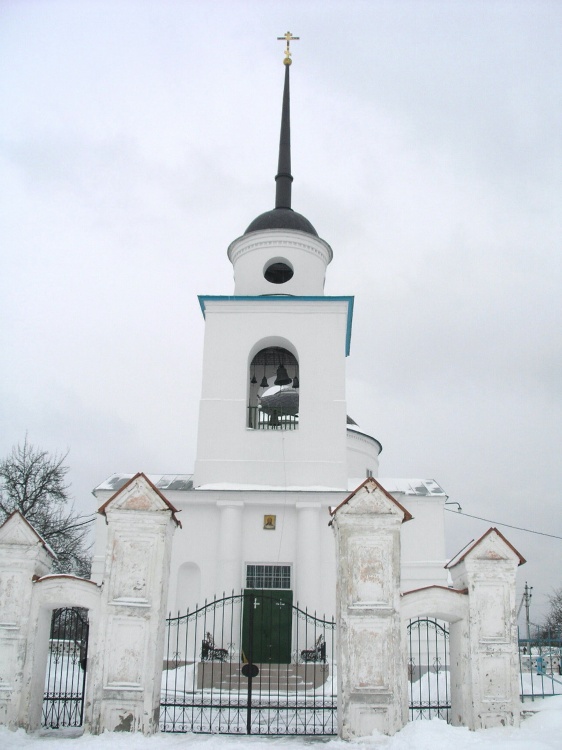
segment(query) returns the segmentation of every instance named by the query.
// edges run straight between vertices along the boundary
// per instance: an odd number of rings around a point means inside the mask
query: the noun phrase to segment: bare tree
[[[548,597],[550,605],[550,609],[546,617],[542,630],[549,633],[562,635],[562,587],[554,590],[552,595]]]
[[[87,540],[88,528],[92,520],[79,515],[75,510],[69,494],[69,486],[66,482],[68,468],[64,463],[68,454],[51,456],[48,452],[35,447],[29,443],[26,436],[24,443],[13,447],[11,454],[0,462],[0,525],[12,513],[17,510],[33,525],[57,555],[53,571],[88,576],[91,562]]]

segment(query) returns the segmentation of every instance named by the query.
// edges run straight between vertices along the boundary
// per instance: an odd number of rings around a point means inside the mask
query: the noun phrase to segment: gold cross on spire
[[[290,65],[292,61],[291,58],[290,46],[290,42],[295,40],[299,40],[299,37],[294,37],[289,30],[281,37],[276,38],[281,41],[286,39],[286,45],[284,63],[286,65]]]

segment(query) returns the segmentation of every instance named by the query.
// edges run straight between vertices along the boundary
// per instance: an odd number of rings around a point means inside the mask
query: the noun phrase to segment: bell
[[[285,368],[282,363],[277,369],[277,375],[273,385],[286,385],[291,383],[293,381],[289,377]]]
[[[298,376],[295,376],[293,379],[292,384],[294,389],[298,389],[299,387],[299,383]]]
[[[264,377],[263,377],[259,387],[262,388],[268,388],[268,381],[264,374]]]
[[[257,379],[254,372],[250,382],[251,384],[255,384],[257,383]]]

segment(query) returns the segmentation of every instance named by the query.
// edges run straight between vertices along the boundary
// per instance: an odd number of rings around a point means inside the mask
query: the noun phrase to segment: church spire
[[[292,209],[291,204],[291,187],[293,179],[291,172],[290,123],[290,101],[289,68],[291,60],[290,42],[300,38],[294,37],[288,30],[279,40],[286,41],[284,56],[285,73],[280,138],[278,168],[278,172],[275,178],[276,184],[276,195],[275,208],[260,215],[250,223],[244,234],[259,231],[277,229],[301,231],[318,237],[316,230],[306,218]]]
[[[291,172],[290,118],[290,81],[289,70],[291,63],[290,41],[300,39],[295,37],[289,31],[277,40],[286,40],[286,45],[284,61],[285,72],[279,151],[278,172],[275,179],[276,183],[276,199],[275,208],[291,209],[291,186],[293,179]]]

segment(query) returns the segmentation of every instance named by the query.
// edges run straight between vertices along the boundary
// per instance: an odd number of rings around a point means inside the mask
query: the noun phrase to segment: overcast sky
[[[292,72],[293,207],[305,215],[334,250],[325,293],[356,295],[348,375],[348,413],[383,444],[380,476],[433,478],[470,514],[561,536],[561,392],[562,6],[560,2],[301,1],[77,0],[0,0],[0,266],[0,456],[28,434],[31,443],[68,456],[73,494],[81,511],[96,509],[90,490],[114,472],[190,473],[194,463],[204,328],[196,294],[232,294],[232,269],[225,251],[256,215],[273,207],[283,72],[281,35],[289,28],[295,35]],[[553,587],[562,586],[562,540],[498,527],[529,561],[519,574],[534,587],[532,619],[539,619]],[[448,512],[450,555],[492,524]]]

